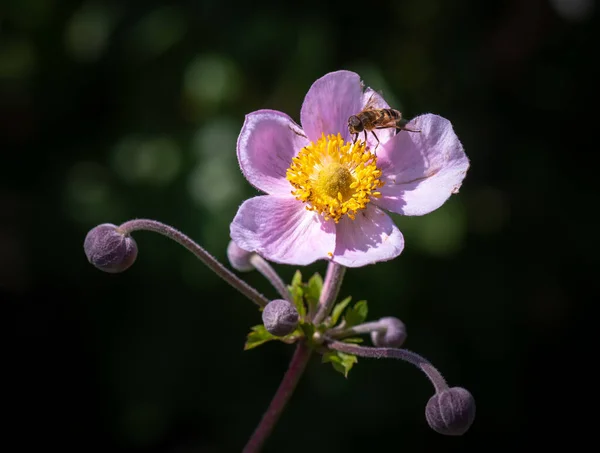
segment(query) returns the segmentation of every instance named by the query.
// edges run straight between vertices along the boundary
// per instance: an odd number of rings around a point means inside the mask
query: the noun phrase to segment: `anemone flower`
[[[449,120],[430,113],[418,116],[405,125],[410,131],[391,128],[380,129],[354,140],[349,131],[349,118],[366,108],[383,109],[390,108],[381,95],[363,84],[357,74],[349,71],[337,71],[326,75],[314,82],[306,95],[300,113],[302,128],[283,112],[269,110],[260,110],[247,115],[237,142],[237,155],[242,172],[251,185],[267,194],[246,200],[240,207],[230,227],[231,238],[242,249],[257,253],[272,262],[304,266],[322,258],[347,267],[356,267],[396,258],[404,248],[404,237],[384,210],[408,216],[424,215],[440,207],[453,193],[457,193],[469,167],[469,161]]]

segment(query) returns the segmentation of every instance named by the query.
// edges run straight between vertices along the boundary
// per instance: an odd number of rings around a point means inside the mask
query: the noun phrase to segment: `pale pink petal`
[[[237,142],[237,153],[240,166],[245,177],[256,188],[270,194],[289,195],[293,188],[286,178],[286,171],[299,150],[308,144],[308,140],[300,127],[288,116],[281,112],[270,110],[260,110],[247,115]]]
[[[380,190],[382,196],[373,202],[378,206],[391,211],[405,215],[421,215],[426,214],[440,207],[453,193],[457,193],[469,167],[469,161],[458,138],[454,132],[451,123],[446,119],[437,115],[428,114],[417,117],[409,122],[407,127],[420,130],[420,133],[401,131],[377,151],[379,167],[383,174],[381,179],[386,183]]]
[[[311,141],[317,141],[323,133],[336,135],[340,132],[344,139],[348,140],[350,135],[347,128],[348,118],[361,110],[363,103],[363,86],[359,76],[353,72],[343,70],[329,73],[314,82],[305,97],[301,110],[301,121],[303,129]]]
[[[375,151],[377,153],[382,145],[391,139],[395,134],[396,128],[387,128],[385,129],[379,129],[374,131],[374,132],[379,140],[379,145],[372,132],[367,132],[367,143],[371,150]],[[390,107],[384,99],[381,94],[369,88],[364,91],[361,107],[361,111],[368,104],[370,108],[379,109],[386,109]],[[364,140],[364,133],[359,133],[358,140]]]
[[[333,222],[325,222],[321,216],[306,210],[304,204],[290,196],[271,196],[267,195],[255,197],[245,201],[239,209],[230,227],[231,238],[241,249],[256,252],[268,260],[278,263],[300,265],[307,265],[319,259],[329,259],[329,253],[333,253],[335,245],[335,226]]]
[[[336,245],[333,261],[339,264],[349,267],[359,267],[377,262],[390,260],[398,256],[404,248],[404,239],[401,233],[389,216],[377,207],[369,204],[366,209],[357,214],[355,220],[345,217],[337,224]]]

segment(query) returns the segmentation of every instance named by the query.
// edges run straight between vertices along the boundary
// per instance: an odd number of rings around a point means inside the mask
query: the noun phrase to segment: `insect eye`
[[[355,128],[359,127],[361,124],[360,120],[355,116],[351,116],[348,121],[349,125]]]

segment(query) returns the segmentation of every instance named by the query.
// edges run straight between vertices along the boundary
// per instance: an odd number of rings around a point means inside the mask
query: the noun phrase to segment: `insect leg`
[[[401,127],[403,128],[397,128],[397,130],[403,130],[409,132],[416,132],[420,133],[421,131],[421,130],[405,128],[406,127]]]
[[[380,143],[380,142],[377,136],[374,131],[371,131],[373,136],[374,136],[377,141],[377,144],[374,150],[374,152],[376,151]]]
[[[353,144],[355,144],[357,140],[359,134],[357,132],[355,135],[354,133]]]
[[[396,133],[399,131],[404,130],[410,132],[421,132],[420,130],[407,128],[405,127],[408,122],[407,121],[403,119],[396,124]]]

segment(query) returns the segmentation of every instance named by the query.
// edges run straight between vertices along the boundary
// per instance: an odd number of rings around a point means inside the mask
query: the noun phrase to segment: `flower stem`
[[[405,349],[368,347],[337,341],[327,342],[327,346],[332,349],[362,357],[377,358],[391,358],[403,360],[416,366],[424,372],[434,386],[436,394],[449,388],[445,380],[438,370],[426,359],[419,355]]]
[[[250,262],[258,272],[260,272],[273,286],[281,296],[285,300],[292,302],[292,298],[287,286],[269,263],[259,255],[254,252],[250,258]]]
[[[269,300],[226,268],[203,248],[187,236],[174,228],[158,221],[146,219],[136,219],[125,222],[116,229],[124,235],[128,235],[135,231],[145,230],[158,233],[175,241],[192,253],[209,268],[225,281],[255,303],[262,307],[266,306]]]
[[[356,325],[348,328],[336,329],[335,328],[327,331],[327,335],[337,339],[346,337],[354,335],[366,334],[370,334],[372,332],[386,329],[386,325],[379,321],[375,321]]]
[[[314,325],[321,324],[329,314],[337,298],[345,273],[346,268],[344,266],[331,262],[329,262],[325,279],[319,302],[319,309],[313,320]]]
[[[293,392],[309,360],[312,351],[304,342],[300,341],[297,346],[286,373],[269,406],[259,424],[243,449],[242,453],[257,453],[262,449],[263,445],[273,430]]]

